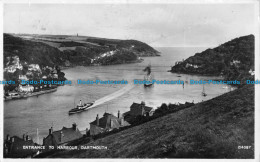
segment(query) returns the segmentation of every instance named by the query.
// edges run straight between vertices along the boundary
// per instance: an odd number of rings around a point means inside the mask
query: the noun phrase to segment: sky
[[[4,26],[3,28],[5,33],[49,34],[58,35],[79,35],[119,39],[135,39],[146,43],[154,47],[213,47],[221,44],[234,38],[250,34],[255,34],[254,31],[256,23],[255,9],[253,4],[69,4],[4,4]]]

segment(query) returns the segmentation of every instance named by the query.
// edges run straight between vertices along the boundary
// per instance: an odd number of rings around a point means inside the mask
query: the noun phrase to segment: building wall
[[[143,108],[137,107],[134,107],[130,108],[130,114],[133,116],[143,115],[144,112]]]
[[[104,130],[104,129],[92,124],[90,124],[90,135],[93,136],[91,135],[96,135],[103,132]]]
[[[43,144],[46,148],[46,152],[49,148],[49,146],[54,146],[56,148],[57,147],[57,143],[56,142],[51,135],[49,135],[44,139]]]

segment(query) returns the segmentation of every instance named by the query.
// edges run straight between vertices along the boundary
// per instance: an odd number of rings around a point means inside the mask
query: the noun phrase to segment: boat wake
[[[93,108],[107,102],[117,98],[121,96],[132,89],[133,87],[134,89],[134,84],[128,84],[127,86],[113,93],[101,98],[97,100],[96,100],[94,104],[87,109],[89,109]]]

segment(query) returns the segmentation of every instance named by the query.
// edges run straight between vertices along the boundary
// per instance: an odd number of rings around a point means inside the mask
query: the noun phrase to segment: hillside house
[[[51,77],[57,79],[58,79],[58,71],[55,69],[51,71]]]
[[[15,91],[9,91],[8,94],[10,96],[18,96],[19,94]]]
[[[83,137],[83,136],[78,129],[76,124],[74,123],[71,128],[68,128],[64,127],[60,130],[56,131],[53,131],[53,128],[49,129],[49,135],[45,138],[43,140],[43,145],[47,147],[50,146],[52,146],[56,147],[62,145],[64,146],[65,145],[72,141],[80,138]]]
[[[6,72],[10,73],[14,73],[16,71],[16,67],[12,65],[7,67],[3,70]]]
[[[230,65],[238,66],[241,62],[238,60],[232,60],[234,61],[230,62]]]
[[[27,71],[26,74],[27,77],[32,77],[33,76],[33,72],[31,71]]]
[[[9,137],[9,135],[7,135],[7,137],[5,141],[4,142],[4,157],[11,158],[30,158],[35,156],[40,153],[38,149],[23,149],[24,146],[37,146],[37,144],[33,142],[34,141],[30,139],[28,135],[27,136],[23,135],[23,138],[21,138],[17,136]]]
[[[40,66],[37,64],[30,64],[28,67],[28,71],[37,71],[41,72]]]
[[[23,80],[28,81],[29,80],[26,75],[19,75],[19,80]]]
[[[98,113],[96,119],[96,120],[90,123],[90,135],[96,135],[105,132],[110,131],[114,129],[120,129],[118,128],[127,126],[131,125],[127,122],[123,120],[125,119],[120,115],[120,111],[118,111],[118,115],[117,117],[113,115],[108,113],[104,113],[103,117],[101,118],[99,118]]]
[[[251,68],[249,71],[250,76],[251,75],[255,75],[255,70],[254,72]]]
[[[26,85],[22,85],[20,84],[18,88],[18,91],[21,92],[33,92],[34,91],[34,87],[33,86],[28,84]]]
[[[14,73],[17,69],[22,70],[23,68],[23,66],[21,64],[18,56],[13,56],[12,58],[12,62],[10,62],[11,58],[12,57],[7,57],[8,61],[6,64],[7,65],[5,69],[4,67],[4,71],[5,71],[9,73]]]
[[[12,57],[13,59],[12,63],[15,68],[21,70],[23,69],[23,66],[21,64],[18,56],[14,56]]]
[[[196,69],[200,67],[201,66],[199,66],[195,64],[191,64],[187,63],[185,67],[187,68],[190,67],[196,68]]]
[[[129,111],[125,113],[124,114],[124,115],[139,116],[152,116],[154,112],[154,109],[151,107],[146,106],[144,101],[143,100],[140,104],[138,103],[133,103],[130,107],[130,111]]]

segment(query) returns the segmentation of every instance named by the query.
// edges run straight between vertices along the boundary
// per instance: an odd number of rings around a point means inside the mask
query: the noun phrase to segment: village
[[[107,135],[115,133],[143,123],[154,119],[164,115],[178,111],[182,109],[187,108],[195,104],[186,102],[185,104],[169,104],[168,106],[165,104],[155,110],[154,108],[146,105],[144,101],[140,103],[134,103],[130,106],[130,110],[121,114],[119,110],[116,116],[111,113],[105,112],[101,117],[98,113],[95,120],[89,123],[89,127],[84,131],[80,131],[76,123],[72,123],[72,127],[64,127],[60,129],[54,130],[54,127],[49,128],[49,131],[47,136],[43,138],[42,145],[33,141],[33,139],[28,134],[23,134],[22,137],[15,136],[9,137],[11,136],[7,135],[4,141],[4,156],[7,157],[32,158],[38,156],[43,153],[60,150],[58,148],[65,148],[63,146],[73,146],[75,141],[80,140],[93,140],[104,137]],[[23,149],[28,146],[36,149]],[[39,149],[43,147],[45,149]]]
[[[57,87],[57,85],[53,84],[35,84],[31,85],[25,83],[33,80],[42,80],[47,81],[54,80],[58,81],[59,80],[65,80],[64,73],[60,71],[59,67],[55,66],[51,67],[47,66],[40,67],[40,65],[38,64],[28,64],[28,63],[24,61],[25,62],[20,61],[19,57],[17,56],[13,56],[11,57],[7,57],[7,61],[6,66],[4,69],[4,77],[6,81],[11,80],[13,84],[6,84],[4,87],[4,94],[5,100],[17,99],[47,93],[55,91]]]

